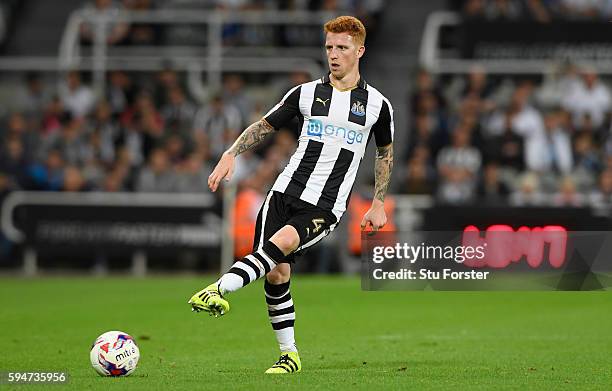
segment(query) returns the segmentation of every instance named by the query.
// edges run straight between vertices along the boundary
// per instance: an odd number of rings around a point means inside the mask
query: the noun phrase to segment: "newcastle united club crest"
[[[357,101],[352,104],[351,111],[354,115],[361,117],[365,116],[365,108],[363,104],[359,101]]]

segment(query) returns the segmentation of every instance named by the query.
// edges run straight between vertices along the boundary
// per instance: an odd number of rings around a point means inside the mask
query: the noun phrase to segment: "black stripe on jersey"
[[[354,153],[348,149],[341,148],[340,152],[336,160],[333,168],[325,184],[318,202],[317,201],[317,206],[324,209],[332,210],[337,198],[339,191],[339,189],[350,166],[353,159]]]
[[[370,134],[370,137],[373,133],[374,135],[377,147],[382,147],[388,145],[392,142],[391,125],[391,117],[389,107],[386,101],[383,100],[383,104],[381,108],[379,116],[376,122],[372,127]]]
[[[311,107],[311,116],[328,116],[331,103],[332,94],[333,88],[330,84],[317,84],[314,92],[314,96],[313,101]]]
[[[349,114],[348,121],[364,126],[366,122],[366,113],[368,98],[368,91],[360,88],[356,88],[351,91]]]
[[[321,154],[324,143],[309,139],[305,152],[286,189],[284,193],[292,196],[298,198],[301,196],[314,169]]]
[[[301,86],[299,86],[289,94],[277,109],[264,118],[265,120],[277,130],[283,126],[290,124],[290,121],[300,113],[299,106],[299,102],[301,90]]]

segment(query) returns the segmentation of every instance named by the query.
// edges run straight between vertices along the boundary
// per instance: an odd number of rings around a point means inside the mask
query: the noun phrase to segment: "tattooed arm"
[[[247,127],[228,150],[227,153],[235,157],[260,143],[268,134],[273,132],[274,128],[264,119],[258,121]]]
[[[222,179],[229,181],[233,174],[235,161],[235,157],[244,152],[250,149],[261,142],[268,134],[275,130],[264,118],[247,127],[234,143],[223,155],[215,168],[209,177],[208,182],[210,188],[214,193]]]
[[[384,202],[385,196],[389,186],[393,164],[393,145],[392,143],[386,146],[377,148],[375,163],[375,194],[374,199]]]
[[[375,231],[382,227],[386,224],[387,220],[384,208],[384,199],[389,186],[393,164],[393,144],[391,143],[385,146],[377,148],[375,163],[375,195],[371,206],[364,216],[361,223],[362,230],[369,224]]]

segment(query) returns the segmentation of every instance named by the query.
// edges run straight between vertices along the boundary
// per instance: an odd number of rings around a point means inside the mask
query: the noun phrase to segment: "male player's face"
[[[342,79],[354,69],[358,66],[358,61],[362,56],[365,50],[365,48],[357,42],[355,42],[353,37],[347,33],[338,33],[328,32],[326,36],[326,44],[325,44],[328,62],[330,71],[334,77],[340,80]]]

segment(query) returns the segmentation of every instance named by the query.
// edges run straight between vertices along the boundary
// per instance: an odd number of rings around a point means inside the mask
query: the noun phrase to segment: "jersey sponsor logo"
[[[329,124],[325,124],[320,120],[310,118],[307,127],[307,135],[320,138],[321,139],[324,137],[339,137],[344,139],[348,145],[356,143],[360,144],[363,143],[363,133],[354,130],[336,126]]]
[[[359,101],[357,101],[353,103],[351,109],[351,113],[360,117],[362,117],[366,115],[364,104]]]
[[[326,106],[326,103],[330,100],[329,98],[325,100],[322,99],[318,97],[316,98],[316,102],[318,102],[322,104],[324,106]]]

